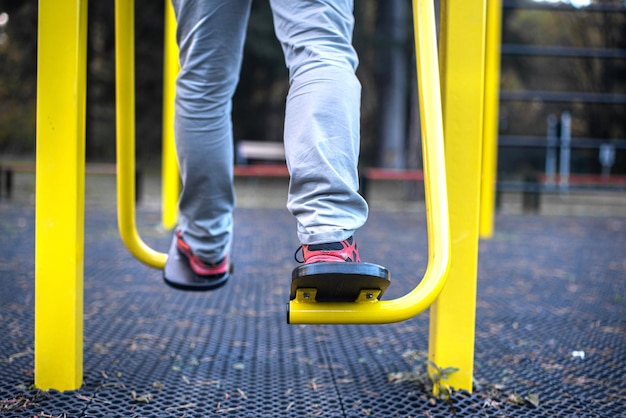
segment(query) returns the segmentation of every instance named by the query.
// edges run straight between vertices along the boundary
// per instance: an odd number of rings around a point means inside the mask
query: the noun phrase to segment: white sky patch
[[[592,0],[534,0],[535,2],[542,3],[564,3],[568,4],[568,3],[577,8],[580,8],[589,6],[594,1]]]

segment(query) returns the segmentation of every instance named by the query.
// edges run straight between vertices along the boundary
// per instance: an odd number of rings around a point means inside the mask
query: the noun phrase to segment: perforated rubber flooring
[[[85,271],[84,386],[78,390],[62,393],[33,390],[33,350],[34,210],[30,207],[0,202],[0,415],[10,417],[523,417],[618,417],[626,415],[626,218],[499,216],[494,238],[480,244],[474,393],[454,392],[448,401],[434,399],[428,388],[425,367],[428,327],[428,314],[394,325],[315,326],[287,325],[285,315],[294,250],[298,247],[294,221],[286,211],[273,209],[239,209],[236,213],[235,274],[228,286],[211,293],[191,293],[170,289],[162,283],[160,272],[141,265],[126,252],[117,235],[115,215],[110,209],[88,207],[86,218]],[[357,235],[363,259],[390,267],[393,281],[386,297],[398,297],[414,286],[426,265],[426,240],[423,213],[372,211],[368,224]],[[142,238],[154,247],[165,252],[170,237],[154,227],[159,221],[157,212],[142,208],[138,217]]]

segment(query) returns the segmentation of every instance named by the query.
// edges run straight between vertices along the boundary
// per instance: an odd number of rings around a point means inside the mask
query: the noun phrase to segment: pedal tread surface
[[[390,272],[385,268],[375,264],[367,263],[323,262],[325,263],[305,264],[300,266],[293,270],[291,288],[290,299],[294,301],[298,289],[313,288],[317,290],[315,301],[320,302],[355,302],[362,290],[380,290],[379,300],[390,283]]]

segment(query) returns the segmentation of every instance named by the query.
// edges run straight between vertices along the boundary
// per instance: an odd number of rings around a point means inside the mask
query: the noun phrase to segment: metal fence
[[[572,137],[571,130],[572,114],[567,110],[546,115],[545,136],[529,135],[499,135],[499,147],[502,154],[519,154],[531,161],[533,176],[526,173],[516,173],[523,183],[531,177],[542,183],[542,190],[553,190],[568,191],[570,187],[591,186],[625,189],[621,175],[612,174],[612,170],[618,173],[626,172],[626,138],[604,138]],[[501,105],[515,101],[519,102],[540,103],[569,105],[607,105],[626,106],[626,94],[603,92],[528,90],[517,91],[503,90],[500,95]],[[503,43],[501,47],[502,56],[553,57],[613,60],[626,60],[626,49],[588,47],[548,46]],[[592,4],[583,8],[578,8],[566,3],[551,3],[516,0],[503,0],[503,10],[514,10],[518,9],[533,10],[580,12],[626,13],[626,5]],[[579,159],[597,158],[594,163],[595,172],[576,173],[572,169],[572,155],[577,155]],[[573,176],[573,174],[586,174],[585,184],[575,184],[572,179],[580,180],[581,176]],[[511,187],[513,183],[509,172],[508,178],[501,185]]]

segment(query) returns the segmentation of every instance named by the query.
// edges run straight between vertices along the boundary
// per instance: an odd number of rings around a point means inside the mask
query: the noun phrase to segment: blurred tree
[[[286,94],[289,87],[288,74],[280,45],[274,34],[274,30],[271,10],[268,1],[253,1],[245,46],[240,81],[233,102],[233,120],[234,138],[239,139],[248,139],[282,142]]]
[[[101,1],[97,2],[90,2],[88,9],[88,64],[87,97],[86,156],[89,161],[114,161],[115,155],[115,137],[116,133],[115,104],[115,56],[114,15],[113,1]],[[139,147],[142,141],[138,140],[137,143]]]
[[[361,0],[355,2],[355,25],[353,41],[356,50],[359,56],[359,66],[357,70],[357,75],[362,86],[361,97],[361,167],[375,166],[378,162],[380,151],[379,145],[380,139],[378,115],[382,106],[377,85],[377,73],[378,49],[381,41],[377,31],[378,2],[374,0]]]
[[[241,78],[233,102],[233,117],[235,138],[282,141],[285,100],[288,88],[288,77],[279,43],[275,38],[269,1],[253,1]],[[34,154],[35,140],[37,10],[37,3],[0,0],[0,12],[5,12],[11,17],[0,47],[0,153]],[[89,2],[88,55],[86,156],[91,161],[112,161],[115,157],[115,71],[114,0]],[[137,153],[140,163],[149,164],[159,157],[161,137],[162,85],[163,11],[164,1],[136,0],[135,7],[136,132]],[[387,99],[379,100],[380,91],[376,88],[378,77],[387,77],[386,68],[379,65],[382,52],[387,50],[388,35],[378,37],[377,18],[380,6],[375,0],[364,0],[355,3],[355,44],[361,60],[357,73],[363,86],[363,102],[362,113],[363,125],[362,165],[373,165],[378,161],[380,132],[378,126],[378,112],[387,106]],[[407,96],[405,87],[395,88],[396,97]],[[395,48],[406,54],[406,44]],[[397,116],[396,110],[387,113],[390,119]]]
[[[362,85],[362,166],[384,165],[390,167],[416,166],[416,144],[415,105],[410,96],[415,87],[409,0],[360,0],[355,3],[355,24],[354,43],[361,59],[357,73]],[[8,22],[0,31],[0,154],[33,154],[35,141],[37,2],[0,0],[0,12],[8,13]],[[240,84],[234,97],[233,112],[235,138],[281,141],[285,100],[288,87],[287,72],[278,42],[275,38],[269,1],[253,2]],[[514,9],[505,9],[503,25],[503,42],[509,44],[585,47],[626,49],[626,12],[593,12],[582,9],[569,11]],[[114,1],[103,1],[89,3],[88,55],[87,157],[91,160],[113,161],[115,144]],[[626,93],[626,59],[616,59],[509,55],[502,58],[502,88],[508,90],[539,90]],[[136,0],[136,116],[137,154],[147,165],[159,157],[161,139],[163,19],[164,1]],[[601,138],[625,138],[624,105],[516,101],[501,103],[501,133],[544,136],[546,115],[568,110],[573,114],[573,136]],[[618,153],[616,165],[626,172],[626,153]],[[623,6],[620,0],[607,0],[591,4]],[[594,155],[590,164],[585,170],[597,170],[597,159]]]
[[[408,45],[410,24],[410,3],[406,0],[391,0],[378,3],[378,33],[382,40],[378,53],[378,87],[380,92],[381,106],[379,113],[380,117],[380,153],[378,165],[387,168],[399,169],[406,168],[407,126],[407,109],[409,104],[410,92],[409,75],[411,51]]]
[[[0,13],[6,13],[6,21],[4,26],[0,31],[1,35],[0,41],[0,155],[33,153],[35,143],[35,104],[36,88],[37,6],[36,2],[24,2],[0,1]]]

